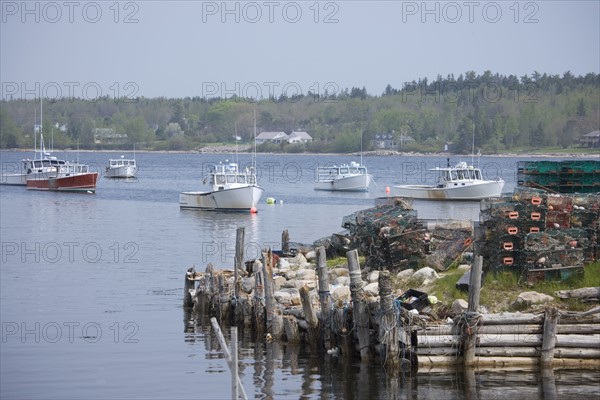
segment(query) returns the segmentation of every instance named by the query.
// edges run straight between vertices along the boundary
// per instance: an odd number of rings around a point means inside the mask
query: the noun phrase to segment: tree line
[[[220,98],[187,97],[183,98],[111,98],[107,96],[91,101],[75,98],[44,101],[42,128],[47,142],[51,134],[54,148],[111,149],[131,148],[155,150],[193,150],[212,143],[235,143],[236,137],[249,144],[254,138],[254,114],[258,131],[306,131],[314,138],[312,143],[302,144],[262,145],[264,151],[309,152],[351,152],[372,149],[371,139],[380,134],[392,135],[398,143],[400,136],[414,138],[398,150],[440,152],[446,143],[452,143],[454,153],[470,153],[474,141],[476,149],[488,154],[556,146],[566,148],[577,145],[582,135],[600,128],[600,75],[595,73],[577,76],[567,72],[559,76],[536,72],[520,77],[486,71],[480,75],[470,71],[457,77],[450,75],[431,81],[425,78],[403,84],[399,89],[388,85],[380,95],[369,94],[365,88],[352,87],[335,93],[282,95],[277,98],[257,99],[236,97]],[[0,101],[0,148],[33,148],[34,124],[39,124],[39,99],[17,100]],[[94,136],[99,127],[126,136],[121,142],[100,141]]]

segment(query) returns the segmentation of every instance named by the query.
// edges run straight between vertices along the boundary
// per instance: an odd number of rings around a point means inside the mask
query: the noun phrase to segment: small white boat
[[[428,185],[404,185],[394,186],[394,190],[393,195],[418,199],[445,200],[480,200],[486,198],[500,196],[505,182],[501,177],[496,180],[484,180],[480,169],[464,162],[460,162],[454,166],[438,167],[429,170],[439,172],[438,184],[434,186]]]
[[[349,165],[344,164],[337,166],[326,166],[318,167],[316,173],[316,179],[314,186],[314,190],[335,191],[356,191],[363,192],[368,191],[372,181],[372,177],[368,172],[366,166],[360,164],[352,161]]]
[[[208,174],[204,179],[204,183],[209,185],[211,189],[206,191],[190,192],[184,192],[180,193],[180,208],[189,209],[215,210],[222,211],[250,211],[254,213],[264,190],[257,185],[255,169],[252,167],[247,167],[241,172],[237,163],[233,163],[227,162],[214,165]]]
[[[136,176],[138,170],[135,158],[133,159],[125,159],[122,155],[120,159],[109,159],[109,165],[105,169],[105,176],[108,178],[131,178]]]

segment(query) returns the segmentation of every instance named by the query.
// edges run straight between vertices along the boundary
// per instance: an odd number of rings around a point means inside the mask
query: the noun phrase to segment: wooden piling
[[[542,349],[540,357],[540,363],[545,366],[548,366],[552,364],[554,358],[554,354],[557,337],[558,311],[556,308],[550,308],[545,311],[543,328]]]
[[[240,295],[240,281],[239,277],[241,273],[245,275],[244,254],[244,247],[245,227],[239,227],[236,232],[235,260],[234,269],[234,294],[236,299],[239,299]]]
[[[237,327],[235,326],[230,327],[231,343],[231,353],[232,357],[231,364],[232,391],[232,399],[239,399],[239,394],[238,375],[238,346]]]
[[[324,246],[319,246],[316,251],[317,257],[317,266],[318,282],[320,306],[321,307],[320,318],[323,346],[328,350],[332,348],[331,337],[331,312],[332,308],[331,299],[331,294],[329,288],[329,280],[326,262],[326,252]]]
[[[190,267],[186,273],[184,284],[183,303],[183,308],[193,308],[194,302],[190,290],[195,289],[195,281],[191,279],[195,276],[195,271],[194,267]]]
[[[463,318],[464,324],[462,333],[464,338],[463,351],[464,362],[466,366],[472,366],[475,362],[475,348],[477,341],[477,332],[479,316],[478,312],[481,286],[481,276],[483,261],[483,257],[481,256],[476,257],[471,269],[469,288],[468,307],[467,312],[463,314]]]
[[[358,251],[356,249],[346,252],[350,277],[350,286],[353,308],[353,315],[356,332],[358,339],[358,345],[361,357],[361,361],[365,363],[369,361],[370,344],[369,339],[370,334],[369,329],[369,325],[370,313],[368,305],[365,300],[363,289],[364,283],[361,277],[361,271],[358,256]]]
[[[397,325],[398,319],[394,308],[392,290],[391,276],[389,271],[379,271],[379,290],[381,318],[379,326],[379,341],[382,346],[382,355],[385,365],[393,369],[399,367],[399,345],[398,330],[403,328]]]
[[[234,261],[234,285],[233,291],[234,295],[231,302],[232,314],[232,321],[234,324],[243,321],[243,308],[240,302],[241,298],[241,281],[240,276],[245,275],[244,252],[244,247],[245,227],[239,227],[236,232],[235,260]]]
[[[253,308],[254,312],[253,325],[255,333],[259,336],[263,335],[265,330],[265,318],[264,289],[264,277],[265,273],[263,265],[256,261],[253,267],[254,268],[255,284],[253,302]]]
[[[288,256],[289,254],[290,249],[289,242],[289,234],[287,229],[282,232],[281,242],[282,252],[283,257],[284,256]]]
[[[316,312],[312,304],[310,296],[310,290],[308,286],[304,285],[299,291],[302,305],[303,312],[308,326],[308,343],[314,345],[318,345],[318,325],[319,323]]]
[[[236,379],[236,385],[239,389],[240,394],[243,399],[248,399],[246,394],[242,383],[238,375],[233,375],[233,369],[234,369],[232,357],[225,340],[219,325],[216,318],[212,317],[210,320],[212,328],[214,329],[216,335],[222,351],[229,367],[232,372],[232,379]]]
[[[266,330],[272,335],[273,339],[280,340],[283,333],[283,323],[281,319],[281,314],[276,311],[276,303],[273,294],[274,294],[273,283],[273,256],[270,247],[263,255],[264,263],[263,261],[264,275],[264,286]]]

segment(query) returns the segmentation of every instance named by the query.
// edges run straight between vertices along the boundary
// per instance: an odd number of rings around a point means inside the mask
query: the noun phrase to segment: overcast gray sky
[[[246,95],[252,97],[311,91],[318,93],[365,86],[369,93],[380,95],[388,84],[400,89],[403,83],[425,77],[429,79],[473,70],[479,74],[487,70],[506,75],[531,75],[534,71],[562,75],[566,70],[580,76],[590,72],[600,73],[600,1],[459,1],[453,2],[391,1],[258,1],[254,2],[190,1],[81,1],[27,2],[1,0],[0,65],[3,98],[66,97],[70,94],[92,99],[100,95],[166,97]]]

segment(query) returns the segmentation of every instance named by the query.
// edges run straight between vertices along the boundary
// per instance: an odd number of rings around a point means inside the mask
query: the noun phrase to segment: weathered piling
[[[312,345],[317,345],[318,335],[318,327],[319,321],[315,310],[313,307],[310,295],[310,289],[306,285],[299,289],[303,312],[305,316],[305,319],[308,325],[308,342],[314,344]]]
[[[281,311],[277,308],[274,296],[273,271],[273,254],[270,248],[265,252],[263,254],[263,271],[264,287],[265,309],[265,325],[267,330],[273,338],[278,340],[281,339],[283,332],[283,323]]]
[[[331,294],[329,288],[329,280],[326,262],[326,252],[324,246],[319,246],[316,251],[317,257],[317,265],[318,283],[320,306],[321,310],[320,317],[323,347],[328,350],[332,348],[331,337],[331,312],[332,308],[331,299]]]
[[[194,267],[191,267],[187,270],[184,282],[183,303],[184,308],[192,308],[194,304],[193,297],[193,292],[195,289],[195,281],[192,279],[195,275],[195,271]]]
[[[281,243],[282,249],[282,255],[286,256],[289,254],[290,250],[290,246],[289,241],[290,241],[289,234],[288,230],[284,230],[282,233]]]
[[[546,309],[544,316],[543,332],[542,347],[540,359],[540,362],[545,366],[551,365],[553,360],[556,342],[556,337],[558,318],[558,311],[556,308]]]
[[[244,227],[239,227],[236,231],[236,240],[235,253],[234,268],[233,297],[231,303],[233,323],[236,324],[241,321],[243,321],[243,306],[240,301],[241,297],[241,281],[240,276],[245,276],[244,251],[245,243],[244,241],[245,231]]]
[[[379,325],[379,341],[382,347],[381,354],[384,361],[385,365],[394,368],[399,365],[400,341],[399,331],[403,328],[397,322],[401,319],[397,317],[394,307],[394,301],[392,293],[392,285],[389,271],[380,271],[379,276],[379,289],[381,317]]]
[[[477,333],[479,318],[479,313],[478,313],[480,293],[481,283],[481,275],[483,259],[480,255],[475,260],[471,270],[469,286],[469,291],[468,310],[462,317],[461,322],[463,322],[463,334],[464,340],[463,355],[465,366],[472,366],[474,362],[475,348],[477,341]]]
[[[369,362],[370,341],[369,322],[369,307],[364,298],[363,288],[364,284],[361,277],[361,273],[357,250],[352,250],[347,252],[347,258],[350,277],[350,288],[352,300],[354,324],[356,329],[356,333],[358,338],[358,345],[362,362]]]
[[[217,319],[213,317],[210,321],[213,328],[214,329],[221,348],[223,352],[227,363],[232,373],[232,399],[238,399],[240,394],[244,400],[248,398],[238,374],[237,355],[237,328],[232,327],[232,352],[230,352],[227,346],[226,342],[219,325]],[[232,353],[235,355],[232,357]]]

